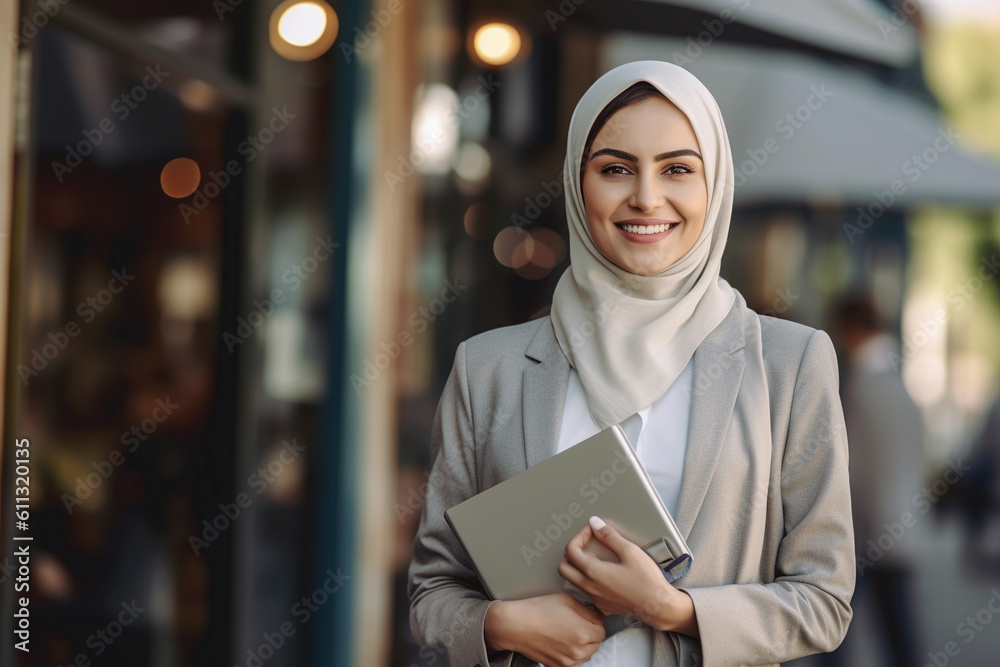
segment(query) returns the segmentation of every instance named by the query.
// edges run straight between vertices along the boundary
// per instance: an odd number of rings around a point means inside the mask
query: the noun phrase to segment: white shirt
[[[650,406],[637,412],[641,418],[638,440],[626,426],[625,431],[636,450],[640,462],[648,474],[665,506],[672,515],[676,514],[687,441],[692,379],[692,361],[689,362],[679,377],[664,394]],[[652,664],[653,629],[647,626],[624,630],[603,642],[601,648],[585,665],[605,667],[632,667]],[[576,370],[571,367],[564,403],[557,453],[563,451],[601,431],[590,416],[584,391]]]

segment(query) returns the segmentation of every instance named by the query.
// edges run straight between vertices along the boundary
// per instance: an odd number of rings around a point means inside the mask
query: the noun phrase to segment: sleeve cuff
[[[727,600],[727,592],[724,587],[707,587],[703,588],[680,589],[689,595],[693,603],[698,624],[699,640],[703,667],[709,667],[740,663],[741,652],[745,652],[745,648],[735,645],[733,633],[726,629],[727,624],[722,616],[731,600]]]

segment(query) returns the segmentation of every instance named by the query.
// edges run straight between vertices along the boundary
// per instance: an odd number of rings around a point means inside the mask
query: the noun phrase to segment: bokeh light
[[[533,246],[534,242],[529,233],[522,228],[515,226],[508,226],[501,230],[494,240],[494,253],[498,261],[503,265],[510,268],[516,268],[526,263],[533,248],[529,247],[525,248],[524,243]]]
[[[272,11],[269,23],[269,40],[274,51],[286,59],[296,61],[305,61],[315,59],[327,51],[333,44],[339,29],[339,22],[336,12],[323,0],[285,0]]]
[[[489,207],[487,203],[481,201],[473,204],[468,208],[464,216],[464,226],[465,230],[472,238],[479,239],[485,239],[489,237],[490,231]]]
[[[512,264],[516,274],[524,279],[533,280],[540,280],[546,277],[563,259],[565,255],[565,243],[560,235],[551,229],[543,227],[538,227],[530,231],[527,239],[521,241],[512,254]]]
[[[184,198],[194,193],[200,182],[200,169],[197,162],[189,158],[175,158],[166,164],[162,169],[160,179],[163,192],[167,195],[174,198]]]
[[[185,107],[194,111],[207,111],[217,104],[218,100],[218,96],[214,88],[205,82],[197,79],[190,79],[182,84],[178,92],[178,96]]]
[[[510,63],[520,53],[522,40],[518,30],[508,23],[494,22],[484,24],[475,30],[472,42],[473,51],[472,55],[488,65],[499,66]]]
[[[533,252],[529,260],[534,265],[544,269],[551,270],[561,263],[565,257],[566,247],[562,236],[553,230],[545,227],[540,227],[532,230],[531,234],[534,241]]]
[[[279,16],[277,29],[279,36],[287,42],[295,46],[304,47],[316,43],[322,36],[327,24],[326,14],[322,8],[314,2],[300,2],[289,7]]]
[[[474,184],[484,184],[488,177],[491,167],[491,158],[489,153],[480,143],[469,141],[463,143],[457,154],[454,167],[456,174],[464,181]]]
[[[454,120],[453,111],[459,103],[458,95],[452,88],[444,84],[435,83],[419,87],[417,92],[418,100],[411,125],[411,154],[401,159],[397,171],[404,174],[411,168],[425,174],[444,174],[449,171],[458,147],[459,137],[459,126]]]
[[[530,262],[528,262],[514,269],[518,276],[527,280],[541,280],[551,271],[549,270],[538,266]]]
[[[216,306],[215,271],[206,258],[199,256],[179,255],[169,259],[165,262],[158,278],[157,293],[163,316],[185,320],[194,320],[207,318],[211,316]]]
[[[565,243],[562,237],[552,229],[539,227],[529,231],[514,225],[503,228],[497,235],[494,241],[494,253],[498,261],[505,266],[513,269],[518,276],[530,280],[541,280],[563,261],[566,251]],[[470,229],[470,218],[480,214],[471,207],[466,214],[466,230]]]

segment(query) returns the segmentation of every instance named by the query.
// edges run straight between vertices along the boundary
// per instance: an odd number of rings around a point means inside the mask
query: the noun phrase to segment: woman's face
[[[582,178],[582,189],[589,229],[598,250],[614,264],[629,272],[642,275],[653,275],[666,270],[693,246],[704,226],[708,200],[707,183],[697,138],[687,116],[662,95],[656,95],[620,109],[611,116],[595,137]]]

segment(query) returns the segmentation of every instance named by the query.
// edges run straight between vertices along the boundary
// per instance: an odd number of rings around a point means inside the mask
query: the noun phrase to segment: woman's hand
[[[656,563],[638,546],[627,540],[614,529],[597,517],[592,517],[590,523],[569,540],[558,569],[560,575],[585,593],[604,614],[618,614],[640,619],[655,629],[680,632],[697,637],[698,630],[693,603],[686,593],[671,586]],[[614,553],[619,562],[608,562],[582,550],[594,537]]]
[[[548,667],[568,667],[584,662],[599,650],[601,641],[605,638],[602,613],[586,605],[566,592],[514,601],[494,602],[487,610],[484,628],[484,636],[487,647],[490,651],[512,650]]]

